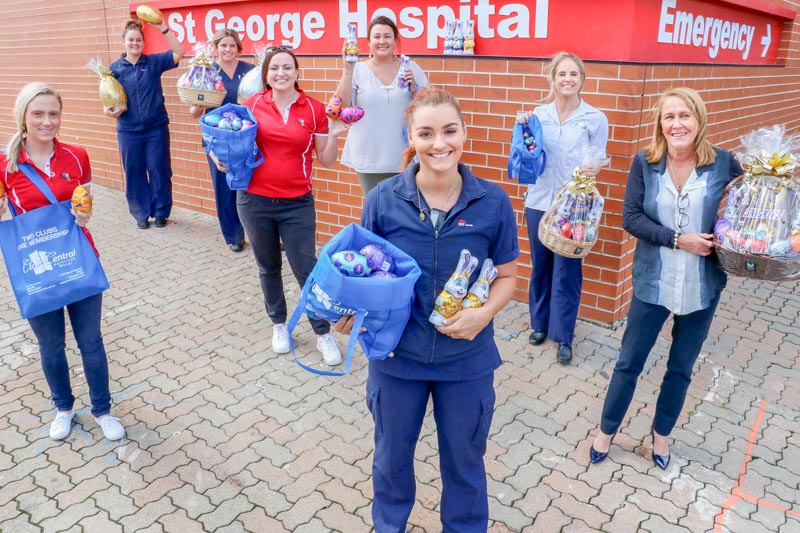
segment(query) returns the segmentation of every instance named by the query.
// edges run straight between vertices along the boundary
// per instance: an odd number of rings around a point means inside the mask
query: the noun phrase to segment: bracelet
[[[676,231],[673,235],[672,246],[672,250],[677,252],[678,248],[678,239],[680,235],[680,233]]]
[[[169,33],[169,28],[167,27],[162,30],[161,31],[162,34],[167,35],[165,34]]]

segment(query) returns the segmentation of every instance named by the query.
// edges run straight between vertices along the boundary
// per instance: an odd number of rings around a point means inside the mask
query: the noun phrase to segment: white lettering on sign
[[[706,17],[688,12],[677,10],[677,0],[662,0],[659,23],[659,29],[657,42],[707,48],[709,57],[716,58],[720,50],[737,50],[742,52],[742,59],[747,61],[755,32],[755,27],[747,24],[711,17]]]
[[[368,21],[379,15],[386,16],[397,23],[401,37],[411,39],[420,37],[427,32],[426,39],[426,47],[432,50],[437,48],[441,39],[445,37],[447,20],[476,20],[476,37],[489,39],[497,36],[504,39],[530,38],[531,16],[529,7],[523,3],[507,3],[497,9],[493,0],[460,0],[457,14],[450,6],[427,5],[423,8],[416,6],[406,6],[397,13],[386,7],[377,8],[368,20],[369,9],[366,0],[357,0],[354,12],[350,8],[351,2],[347,0],[339,0],[339,36],[345,38],[347,23],[356,23],[359,37],[367,39]],[[536,0],[535,38],[547,38],[547,19],[549,0]],[[491,25],[493,15],[497,27]]]

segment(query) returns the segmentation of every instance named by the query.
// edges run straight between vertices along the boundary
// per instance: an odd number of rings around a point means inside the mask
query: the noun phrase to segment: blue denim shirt
[[[395,359],[403,358],[427,364],[463,361],[475,356],[469,365],[477,369],[487,362],[492,369],[499,365],[499,355],[493,339],[493,327],[492,322],[471,341],[452,339],[439,333],[428,320],[436,299],[458,264],[460,251],[466,248],[481,262],[488,257],[497,265],[509,263],[519,256],[516,223],[513,210],[507,194],[497,185],[475,177],[466,165],[459,164],[458,168],[463,181],[462,190],[457,201],[439,230],[435,230],[428,217],[422,222],[415,178],[420,166],[415,163],[406,168],[403,173],[382,182],[368,195],[362,216],[362,226],[385,238],[416,259],[423,273],[415,285],[415,297],[409,321],[395,352]],[[471,276],[470,283],[474,282],[478,274],[478,268]],[[392,358],[379,362],[392,366]]]
[[[169,121],[164,99],[161,78],[163,72],[176,68],[179,64],[174,61],[173,51],[169,50],[161,53],[142,55],[135,64],[131,64],[123,55],[109,67],[124,89],[127,97],[127,110],[118,117],[117,124],[117,131],[144,131],[167,125]]]
[[[657,199],[666,169],[666,157],[655,163],[647,163],[646,152],[642,151],[635,157],[629,174],[623,210],[623,228],[638,239],[633,260],[633,287],[635,296],[640,300],[655,305],[662,305],[661,291],[664,289],[661,254],[664,247],[672,248],[675,231],[659,219]],[[728,151],[716,148],[716,157],[714,163],[696,168],[698,179],[705,181],[706,191],[703,203],[700,231],[704,233],[712,233],[718,208],[725,186],[743,173],[741,166]],[[712,252],[709,256],[701,257],[699,269],[700,304],[702,309],[707,308],[710,302],[726,285],[727,277],[720,267],[716,254]]]

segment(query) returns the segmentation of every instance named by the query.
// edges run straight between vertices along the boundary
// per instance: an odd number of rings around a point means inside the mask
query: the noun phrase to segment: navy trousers
[[[444,533],[486,533],[488,525],[488,508],[487,485],[484,457],[495,401],[493,374],[469,381],[428,381],[397,378],[378,371],[370,364],[367,385],[367,403],[375,424],[374,440],[375,446],[372,471],[374,495],[372,516],[376,533],[405,533],[407,521],[415,501],[414,453],[430,396],[432,399],[438,439],[440,468],[442,483],[441,521]]]
[[[237,198],[238,213],[250,243],[258,267],[261,286],[265,301],[266,312],[274,324],[284,324],[287,319],[287,308],[281,271],[282,263],[280,244],[282,241],[289,264],[298,284],[302,287],[316,263],[316,235],[314,198],[311,193],[295,198],[271,198],[248,193],[244,191],[238,191]],[[324,320],[308,318],[316,335],[321,335],[330,332],[330,324]]]
[[[169,217],[172,205],[172,174],[170,154],[170,138],[168,126],[162,127],[140,132],[118,131],[118,140],[125,175],[126,197],[131,215],[138,221],[146,220],[150,217]]]
[[[539,224],[545,212],[526,208],[526,214],[533,270],[529,287],[529,307],[532,330],[546,332],[550,339],[562,345],[571,346],[574,339],[574,333],[580,302],[582,283],[582,258],[567,258],[554,253],[544,246],[538,238]]]
[[[80,352],[92,406],[91,411],[96,418],[110,413],[110,402],[109,379],[107,357],[100,330],[102,302],[102,294],[98,294],[66,306],[76,341]],[[75,400],[71,387],[69,368],[65,350],[65,322],[64,307],[54,311],[28,319],[30,325],[38,341],[42,368],[51,393],[53,402],[58,410],[64,411],[72,410]]]
[[[663,306],[645,303],[634,296],[631,305],[619,356],[607,392],[602,412],[601,431],[609,436],[617,432],[633,397],[638,378],[665,322],[672,313]],[[684,404],[696,360],[707,337],[720,295],[716,294],[708,308],[684,315],[673,315],[672,341],[665,373],[657,401],[653,427],[658,434],[666,436],[670,434],[676,423]]]
[[[243,227],[240,221],[237,209],[237,196],[236,191],[232,191],[228,186],[226,178],[226,173],[218,170],[211,158],[207,156],[215,195],[216,207],[219,224],[226,244],[234,244],[244,241],[244,232]]]

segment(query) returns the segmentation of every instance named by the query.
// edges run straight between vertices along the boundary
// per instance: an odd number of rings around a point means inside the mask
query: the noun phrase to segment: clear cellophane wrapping
[[[89,59],[86,66],[100,77],[99,88],[99,94],[101,101],[104,106],[114,106],[114,111],[120,110],[124,111],[127,110],[127,96],[122,86],[114,76],[111,70],[103,65],[101,58],[97,57]]]
[[[254,48],[255,56],[257,60],[256,67],[252,69],[243,76],[240,82],[237,95],[237,100],[240,105],[251,96],[260,92],[264,89],[262,81],[262,70],[261,66],[266,55],[267,46],[261,43],[257,43]]]

